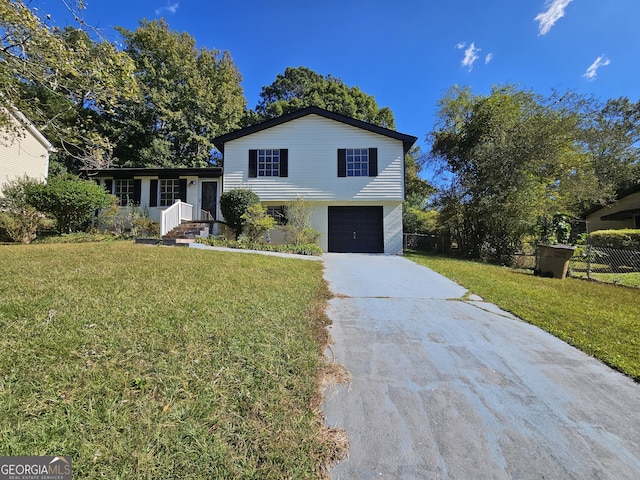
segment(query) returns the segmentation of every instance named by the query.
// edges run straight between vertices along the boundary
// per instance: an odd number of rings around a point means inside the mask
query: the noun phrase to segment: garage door
[[[384,253],[383,226],[383,207],[379,206],[344,207],[330,206],[328,212],[328,252]]]

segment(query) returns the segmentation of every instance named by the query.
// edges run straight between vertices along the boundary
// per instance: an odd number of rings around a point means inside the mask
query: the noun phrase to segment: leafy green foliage
[[[220,209],[225,221],[232,228],[237,240],[242,232],[245,223],[243,216],[251,205],[259,203],[259,196],[252,191],[245,189],[234,189],[222,193],[220,199]]]
[[[242,234],[245,235],[250,242],[257,242],[270,230],[274,228],[276,224],[275,219],[266,213],[266,208],[259,203],[254,203],[249,205],[244,214],[242,214],[241,218],[244,224],[243,227]]]
[[[602,247],[618,249],[640,250],[640,229],[622,229],[618,230],[602,230],[591,232],[590,237],[591,246]]]
[[[40,182],[25,176],[25,177],[12,180],[3,184],[0,199],[0,228],[3,228],[9,237],[14,241],[25,243],[30,243],[36,238],[38,230],[42,224],[43,220],[43,214],[27,202],[27,191],[40,185]]]
[[[439,123],[432,135],[432,156],[452,181],[439,194],[440,216],[464,254],[476,258],[492,258],[503,262],[522,246],[523,239],[530,234],[542,237],[541,224],[552,224],[551,218],[560,210],[576,215],[582,212],[570,210],[579,200],[593,194],[594,172],[576,143],[579,118],[573,109],[564,107],[563,102],[554,97],[544,98],[531,92],[519,90],[512,86],[494,88],[489,96],[474,96],[469,89],[453,88],[441,102]]]
[[[246,239],[234,240],[228,240],[223,238],[213,237],[207,238],[197,238],[196,242],[211,246],[248,250],[304,255],[320,256],[324,253],[321,248],[317,243],[301,244],[278,244],[259,242],[251,242]]]
[[[52,215],[57,220],[57,227],[60,233],[69,233],[81,228],[83,224],[90,220],[93,212],[109,206],[113,200],[113,196],[107,193],[103,188],[92,181],[69,175],[50,178],[47,184],[34,185],[27,189],[26,194],[27,202],[42,212]]]
[[[263,87],[260,95],[261,99],[254,112],[250,112],[245,118],[245,124],[251,124],[271,118],[277,117],[310,106],[315,106],[376,125],[395,130],[395,122],[392,111],[387,107],[379,108],[373,96],[365,94],[357,87],[349,87],[340,79],[329,75],[323,76],[303,66],[296,68],[288,67],[283,74],[278,74],[275,81],[271,85]]]
[[[301,197],[286,204],[285,210],[286,224],[281,227],[285,236],[285,242],[295,245],[299,245],[312,244],[316,243],[321,233],[311,227],[312,207]]]
[[[127,54],[118,50],[114,45],[102,39],[94,41],[86,31],[68,27],[64,29],[51,28],[46,21],[39,18],[36,9],[31,9],[21,0],[0,0],[0,90],[3,95],[3,101],[16,106],[39,127],[47,126],[43,131],[59,150],[59,157],[70,158],[69,162],[86,160],[90,162],[103,160],[109,149],[108,142],[102,134],[97,124],[99,114],[113,110],[123,100],[137,97],[137,86],[133,74],[133,63]],[[6,113],[0,109],[0,126],[7,124]]]
[[[125,166],[168,167],[184,166],[193,167],[206,167],[215,163],[217,159],[213,155],[213,138],[237,128],[244,111],[246,103],[241,85],[241,76],[229,53],[203,48],[197,49],[195,39],[187,33],[172,32],[164,20],[145,21],[141,20],[138,28],[134,31],[118,28],[125,40],[125,50],[134,61],[140,96],[119,109],[112,118],[114,153],[118,164]]]
[[[616,99],[610,99],[603,106],[598,103],[587,105],[582,115],[581,134],[580,140],[593,165],[597,181],[597,190],[601,197],[585,205],[585,210],[595,203],[605,204],[614,199],[615,193],[631,187],[640,181],[640,101],[633,103],[627,98],[623,97]]]

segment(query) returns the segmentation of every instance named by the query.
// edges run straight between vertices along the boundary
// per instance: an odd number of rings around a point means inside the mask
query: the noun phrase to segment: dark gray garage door
[[[328,212],[328,251],[344,253],[348,252],[359,253],[384,253],[383,226],[383,206],[360,206],[344,207],[330,206]]]

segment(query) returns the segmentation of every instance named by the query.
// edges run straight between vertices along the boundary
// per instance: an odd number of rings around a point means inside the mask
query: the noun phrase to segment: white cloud
[[[492,53],[490,53],[486,55],[485,60],[485,64],[487,64],[493,60],[494,54]]]
[[[545,35],[554,25],[558,20],[564,16],[565,10],[572,0],[547,0],[545,6],[547,10],[537,15],[534,20],[539,22],[539,35]]]
[[[471,71],[475,62],[479,59],[478,53],[482,50],[476,47],[473,41],[465,51],[465,55],[462,61],[462,65],[469,68],[469,71]],[[463,46],[458,48],[464,48]]]
[[[458,43],[456,46],[457,49],[462,49],[466,46],[466,42],[461,42],[462,43]]]
[[[610,64],[610,60],[604,55],[601,55],[592,63],[583,75],[587,80],[595,80],[599,68]]]
[[[162,7],[156,9],[155,12],[156,15],[160,15],[165,11],[166,11],[172,14],[175,14],[179,7],[179,2],[175,2],[177,3],[169,4],[169,2],[166,6]]]

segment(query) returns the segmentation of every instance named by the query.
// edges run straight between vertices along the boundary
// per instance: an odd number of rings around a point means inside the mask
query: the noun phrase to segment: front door
[[[214,219],[216,219],[217,203],[217,182],[209,181],[201,183],[201,199],[202,197],[201,209],[207,211],[211,214]]]

